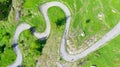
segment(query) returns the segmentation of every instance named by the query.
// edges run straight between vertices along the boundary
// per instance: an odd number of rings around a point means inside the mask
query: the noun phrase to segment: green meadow
[[[45,21],[43,16],[39,9],[40,6],[45,3],[53,1],[58,1],[65,4],[69,9],[71,13],[71,22],[69,30],[69,35],[72,36],[67,38],[72,42],[71,46],[72,45],[76,47],[74,48],[78,50],[81,45],[84,45],[83,41],[84,42],[95,35],[98,35],[98,40],[106,33],[114,27],[120,20],[120,1],[118,0],[91,0],[24,0],[21,11],[21,17],[19,21],[17,22],[9,21],[6,19],[10,16],[7,14],[1,13],[2,12],[6,12],[6,13],[10,12],[10,8],[5,6],[6,4],[10,6],[13,5],[9,2],[10,3],[5,2],[7,0],[3,1],[0,1],[0,6],[1,7],[2,6],[5,8],[0,8],[0,60],[0,65],[1,67],[5,67],[10,64],[11,64],[15,61],[16,57],[16,56],[11,46],[12,44],[12,40],[16,29],[18,25],[24,22],[25,22],[35,27],[35,29],[39,32],[44,32],[44,31],[46,27]],[[51,24],[51,32],[49,37],[45,42],[41,42],[35,37],[33,35],[29,30],[27,30],[22,33],[21,34],[19,38],[19,46],[23,56],[23,67],[33,67],[35,66],[37,61],[40,61],[39,66],[42,67],[55,67],[56,63],[56,61],[58,61],[62,64],[66,63],[68,67],[89,67],[93,65],[97,66],[98,67],[119,67],[120,65],[120,40],[119,42],[120,37],[120,36],[119,36],[107,43],[102,47],[96,51],[91,53],[86,57],[82,59],[75,62],[68,62],[61,58],[59,54],[59,49],[62,35],[63,35],[64,30],[66,22],[65,21],[65,15],[63,11],[59,8],[57,7],[53,7],[48,10],[48,14]],[[85,35],[84,37],[83,37],[79,35],[84,31]],[[13,17],[8,18],[13,20]]]

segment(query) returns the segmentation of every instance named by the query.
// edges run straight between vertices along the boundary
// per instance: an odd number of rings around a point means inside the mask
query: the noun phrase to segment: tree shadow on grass
[[[5,47],[6,49],[6,44],[2,44],[4,45],[0,46],[0,53],[4,53]]]
[[[64,17],[60,19],[59,18],[56,22],[57,27],[58,27],[65,24],[66,23],[66,19],[70,17],[69,15],[68,17]]]
[[[0,20],[6,20],[7,19],[11,8],[12,0],[7,0],[3,2],[0,2]]]
[[[36,44],[40,46],[37,48],[36,48],[40,53],[41,55],[42,53],[42,51],[46,43],[46,39],[44,40],[38,40],[40,39],[36,40]]]

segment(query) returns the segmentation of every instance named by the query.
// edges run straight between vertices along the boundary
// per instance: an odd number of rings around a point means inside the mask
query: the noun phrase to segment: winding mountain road
[[[64,32],[61,43],[60,49],[60,53],[61,57],[65,59],[67,61],[68,61],[72,62],[82,58],[86,56],[92,52],[96,50],[102,46],[106,43],[120,34],[120,23],[119,23],[109,32],[102,37],[99,41],[94,44],[89,48],[82,52],[76,55],[72,55],[67,52],[66,49],[66,42],[68,34],[69,26],[70,26],[71,14],[68,8],[63,4],[59,2],[57,2],[53,1],[55,2],[50,2],[43,4],[40,8],[40,10],[42,13],[46,22],[46,30],[42,33],[40,33],[35,30],[33,30],[33,29],[29,24],[25,23],[20,24],[17,28],[13,39],[13,43],[12,48],[13,46],[14,52],[15,52],[17,56],[16,61],[11,65],[7,67],[14,67],[21,66],[22,64],[22,55],[19,48],[18,43],[18,38],[21,32],[25,30],[29,30],[28,29],[32,31],[35,37],[37,37],[39,39],[44,40],[42,39],[47,39],[50,33],[50,27],[51,29],[50,24],[50,20],[49,20],[47,12],[50,7],[56,6],[62,9],[64,12],[66,16],[66,24]]]
[[[82,58],[86,56],[92,52],[98,49],[102,46],[106,44],[104,43],[106,43],[116,37],[120,34],[120,21],[113,29],[106,34],[98,41],[90,47],[82,52],[76,55],[67,54],[69,53],[66,51],[66,45],[67,35],[65,31],[64,33],[61,44],[60,50],[60,54],[62,57],[63,58],[67,61],[68,61],[72,62]],[[67,33],[68,33],[68,32],[67,31]]]
[[[13,64],[8,66],[9,67],[17,67],[22,65],[22,55],[19,48],[18,44],[18,40],[20,33],[24,31],[25,30],[29,29],[30,27],[31,26],[25,23],[23,23],[19,25],[16,30],[14,37],[12,46],[14,50],[15,54],[16,52],[17,57],[14,63]]]

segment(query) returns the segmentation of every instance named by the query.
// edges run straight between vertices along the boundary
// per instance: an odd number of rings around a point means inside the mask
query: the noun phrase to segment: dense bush
[[[0,20],[3,20],[7,19],[11,6],[12,0],[0,0]]]

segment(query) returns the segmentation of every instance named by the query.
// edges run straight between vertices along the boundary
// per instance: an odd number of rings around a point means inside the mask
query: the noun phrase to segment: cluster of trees
[[[7,19],[11,6],[12,0],[0,0],[0,20],[3,20]]]

